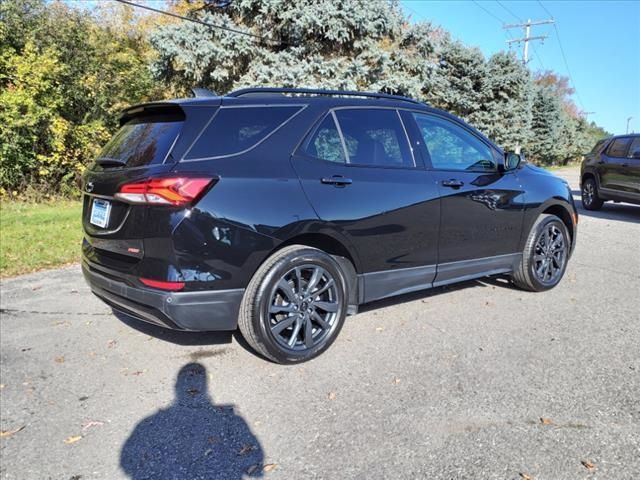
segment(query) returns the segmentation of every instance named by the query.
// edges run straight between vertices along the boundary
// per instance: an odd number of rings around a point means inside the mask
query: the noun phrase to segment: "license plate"
[[[109,201],[100,199],[94,199],[93,201],[90,219],[90,223],[97,226],[102,228],[106,228],[108,224],[111,210],[111,204]]]

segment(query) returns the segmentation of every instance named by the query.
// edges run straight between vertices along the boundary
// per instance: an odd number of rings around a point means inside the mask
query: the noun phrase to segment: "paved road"
[[[170,333],[113,316],[110,310],[90,295],[77,266],[23,277],[2,283],[2,308],[1,331],[1,431],[22,430],[1,437],[0,477],[16,479],[216,478],[331,479],[363,478],[630,479],[640,476],[640,207],[608,205],[599,213],[581,215],[578,247],[562,285],[547,294],[522,293],[499,280],[474,282],[379,303],[349,320],[331,350],[313,362],[293,367],[276,366],[253,355],[235,337]],[[575,184],[576,171],[560,171]]]

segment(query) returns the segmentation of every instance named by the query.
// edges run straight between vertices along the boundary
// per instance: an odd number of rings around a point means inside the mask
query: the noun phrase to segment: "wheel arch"
[[[329,234],[317,232],[311,233],[303,233],[292,236],[279,244],[265,257],[268,258],[278,251],[290,245],[302,245],[319,249],[333,257],[337,261],[346,277],[346,282],[349,290],[348,294],[349,304],[349,314],[356,313],[358,304],[360,303],[360,290],[358,280],[358,272],[360,272],[360,266],[357,254],[342,241]]]

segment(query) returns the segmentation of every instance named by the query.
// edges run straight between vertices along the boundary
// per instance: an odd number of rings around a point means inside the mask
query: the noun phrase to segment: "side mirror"
[[[504,164],[504,171],[511,171],[517,169],[520,164],[524,161],[522,153],[520,154],[510,151],[505,153]]]
[[[635,150],[632,154],[631,158],[636,159],[640,159],[640,148],[639,150]]]

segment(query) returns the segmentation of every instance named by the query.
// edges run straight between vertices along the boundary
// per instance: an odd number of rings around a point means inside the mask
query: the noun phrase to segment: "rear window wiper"
[[[123,166],[127,164],[127,161],[125,160],[120,159],[116,158],[102,157],[104,158],[97,158],[96,163],[102,166],[111,165],[116,165]]]

